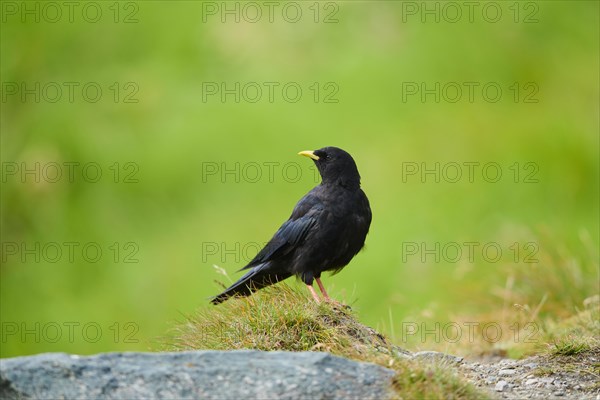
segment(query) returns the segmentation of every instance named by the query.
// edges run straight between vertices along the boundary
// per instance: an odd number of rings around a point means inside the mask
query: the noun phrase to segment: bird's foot
[[[350,305],[347,305],[329,297],[322,284],[318,278],[317,281],[320,287],[321,291],[323,295],[323,300],[330,305],[335,308],[342,309],[351,309]],[[313,298],[316,302],[320,304],[321,300],[312,285],[307,285],[308,288]]]
[[[317,303],[320,303],[321,301],[318,296],[312,285],[307,285],[308,288],[312,296]]]

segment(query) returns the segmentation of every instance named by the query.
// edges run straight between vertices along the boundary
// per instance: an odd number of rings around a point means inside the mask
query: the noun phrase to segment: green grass
[[[323,302],[318,304],[307,295],[282,283],[261,290],[249,297],[231,299],[220,305],[207,308],[200,308],[175,327],[166,345],[180,350],[203,349],[223,350],[242,349],[303,351],[327,351],[352,358],[364,353],[374,351],[371,355],[389,354],[390,342],[373,330],[359,323],[354,314],[348,307]]]
[[[587,299],[584,303],[582,308],[576,315],[561,321],[554,322],[548,329],[546,336],[548,342],[547,353],[553,356],[572,356],[591,351],[600,352],[600,310],[600,296],[596,295]]]
[[[470,295],[478,300],[479,309],[470,313],[460,309],[445,317],[440,310],[420,318],[431,328],[436,321],[459,324],[462,334],[457,341],[444,340],[435,341],[431,335],[426,342],[418,335],[409,336],[406,345],[410,348],[435,349],[465,356],[493,354],[518,358],[533,354],[546,353],[548,348],[562,348],[566,352],[571,346],[571,351],[584,350],[598,347],[597,333],[600,328],[598,275],[599,267],[597,260],[598,252],[590,243],[586,234],[581,234],[579,244],[569,249],[548,237],[539,237],[534,240],[541,245],[536,255],[539,261],[535,263],[522,263],[507,262],[501,263],[489,284],[480,286],[479,291],[471,289]],[[467,324],[475,324],[472,334],[467,334]]]
[[[591,349],[590,345],[584,342],[580,342],[579,340],[572,337],[562,338],[553,344],[553,347],[551,351],[553,355],[557,355],[568,356],[576,355],[590,350]]]
[[[473,385],[466,383],[442,364],[438,365],[424,365],[413,362],[404,362],[396,367],[397,373],[393,380],[393,386],[399,398],[430,399],[486,399],[491,398],[488,393],[476,389]]]
[[[322,351],[358,361],[375,363],[394,370],[396,374],[390,384],[396,398],[435,398],[474,399],[485,398],[486,395],[461,379],[442,362],[430,363],[421,363],[407,358],[406,351],[392,344],[389,339],[358,321],[355,314],[347,306],[322,302],[318,305],[307,293],[298,291],[285,284],[279,284],[262,290],[247,298],[231,299],[220,305],[208,308],[202,308],[190,315],[174,327],[169,336],[161,339],[162,345],[161,350],[191,350],[204,349],[219,350],[252,349],[267,351]]]

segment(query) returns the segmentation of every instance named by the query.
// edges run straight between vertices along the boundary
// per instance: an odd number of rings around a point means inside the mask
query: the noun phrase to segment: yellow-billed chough
[[[344,150],[334,147],[326,147],[315,151],[303,151],[299,154],[313,159],[320,173],[322,182],[303,197],[296,205],[290,217],[279,229],[265,246],[243,270],[250,269],[247,273],[222,293],[216,296],[210,301],[217,305],[232,296],[247,296],[256,290],[296,275],[307,285],[314,299],[318,302],[319,298],[312,285],[315,279],[325,299],[330,300],[320,279],[321,273],[325,271],[339,272],[362,249],[370,225],[372,216],[368,199],[360,187],[360,176],[353,158]]]

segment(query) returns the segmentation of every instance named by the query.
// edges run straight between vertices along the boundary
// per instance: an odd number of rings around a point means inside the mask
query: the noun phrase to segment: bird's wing
[[[265,246],[243,270],[247,269],[274,259],[279,255],[286,254],[296,246],[303,241],[307,234],[317,221],[323,209],[322,202],[311,192],[301,199],[296,206],[290,217],[279,229]]]

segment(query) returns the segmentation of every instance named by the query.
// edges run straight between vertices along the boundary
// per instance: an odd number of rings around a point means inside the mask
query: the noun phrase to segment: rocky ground
[[[90,356],[82,356],[54,353],[0,360],[0,399],[55,398],[73,399],[88,398],[122,399],[141,398],[272,398],[276,399],[419,398],[473,398],[488,397],[492,399],[569,399],[600,400],[600,348],[596,345],[564,347],[560,355],[543,354],[519,360],[491,357],[467,359],[433,351],[410,352],[393,344],[377,331],[358,322],[346,307],[320,308],[314,304],[312,313],[286,315],[287,309],[272,306],[273,315],[265,314],[264,307],[246,307],[246,313],[225,313],[223,317],[238,316],[235,327],[244,326],[252,328],[251,322],[260,319],[273,322],[269,327],[270,341],[264,341],[264,325],[243,331],[250,332],[250,340],[227,342],[225,351],[194,351],[194,347],[223,342],[203,342],[206,324],[217,326],[219,321],[204,315],[197,322],[191,321],[180,340],[179,352],[131,353],[106,353]],[[248,346],[268,343],[262,351],[228,349],[233,345]],[[474,390],[455,375],[469,382],[480,390]],[[306,349],[296,346],[303,336]],[[222,335],[239,331],[219,331]],[[332,354],[313,351],[324,350]]]
[[[370,363],[361,363],[321,352],[271,352],[238,350],[234,351],[198,351],[170,353],[106,353],[90,356],[80,356],[61,353],[50,353],[0,360],[0,399],[13,400],[36,399],[108,399],[112,400],[151,399],[305,399],[309,400],[382,399],[390,398],[390,382],[395,372]]]
[[[600,349],[574,355],[553,357],[547,356],[536,356],[520,360],[500,359],[491,359],[476,361],[462,361],[457,364],[458,371],[467,379],[478,387],[490,391],[494,397],[505,399],[579,399],[600,400]]]
[[[536,356],[518,360],[489,357],[483,359],[471,360],[432,351],[425,351],[411,354],[406,358],[414,358],[424,361],[442,363],[453,369],[464,378],[483,391],[488,392],[491,398],[516,400],[527,399],[567,399],[600,400],[600,348],[575,355],[554,357],[546,356]]]
[[[0,360],[0,398],[7,399],[42,398],[157,398],[221,398],[234,393],[244,398],[321,398],[325,399],[366,398],[384,398],[388,396],[389,383],[394,371],[369,363],[360,363],[323,353],[310,353],[243,351],[223,352],[211,351],[172,353],[109,353],[84,357],[57,353]],[[412,353],[402,350],[396,352],[398,356],[426,363],[431,362],[455,371],[494,399],[571,399],[600,400],[600,349],[569,356],[537,356],[519,360],[492,358],[475,361],[431,351]]]
[[[386,342],[387,346],[391,347],[396,355],[403,358],[440,363],[456,370],[458,374],[478,388],[488,393],[491,398],[516,400],[525,399],[555,399],[600,400],[600,348],[596,347],[591,350],[582,351],[577,354],[556,356],[546,355],[538,355],[518,360],[489,356],[473,359],[469,359],[432,351],[410,352]],[[375,342],[374,338],[378,337],[385,342],[383,337],[371,328],[365,327],[367,333],[362,336],[370,336],[371,343]]]

